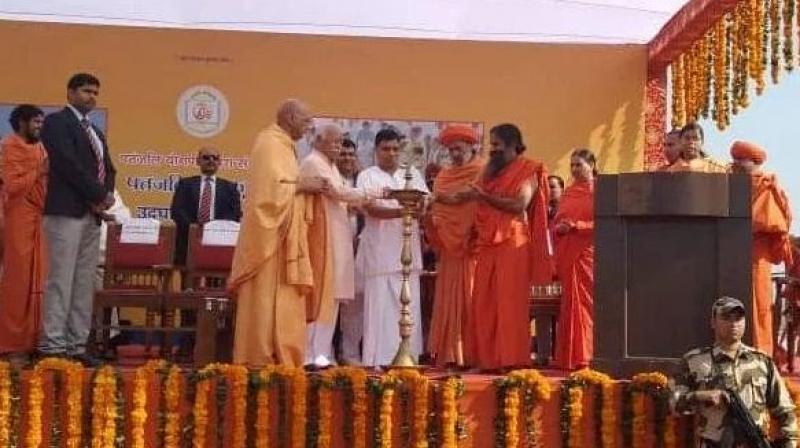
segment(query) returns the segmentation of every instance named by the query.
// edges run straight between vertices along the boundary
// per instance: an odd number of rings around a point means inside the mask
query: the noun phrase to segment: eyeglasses
[[[205,155],[201,155],[200,158],[201,160],[212,161],[219,161],[220,159],[220,157],[216,155],[212,155],[206,154]]]

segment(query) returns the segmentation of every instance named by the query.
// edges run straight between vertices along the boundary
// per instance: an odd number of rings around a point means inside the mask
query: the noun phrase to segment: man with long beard
[[[546,169],[542,163],[521,157],[525,149],[519,129],[514,124],[500,124],[490,131],[491,156],[483,176],[468,195],[479,201],[476,218],[478,255],[467,339],[469,347],[474,347],[475,365],[480,368],[493,369],[527,365],[530,361],[530,334],[528,316],[528,298],[531,284],[549,284],[554,276],[549,252],[547,220],[547,202],[549,195]]]

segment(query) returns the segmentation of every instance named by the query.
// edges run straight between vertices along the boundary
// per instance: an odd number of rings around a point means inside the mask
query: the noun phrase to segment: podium
[[[751,302],[751,217],[750,180],[746,175],[693,173],[631,173],[600,176],[597,180],[595,194],[594,367],[618,377],[629,377],[636,373],[648,371],[674,372],[680,357],[691,348],[710,345],[713,341],[710,320],[711,304],[723,294],[740,299],[749,309]]]

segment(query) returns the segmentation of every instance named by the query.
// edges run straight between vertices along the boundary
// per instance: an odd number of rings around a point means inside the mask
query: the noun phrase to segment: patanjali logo
[[[227,100],[220,90],[208,85],[198,85],[189,88],[183,92],[178,101],[176,110],[178,122],[183,130],[190,135],[200,138],[207,138],[215,136],[224,130],[227,124],[229,116],[229,106]]]

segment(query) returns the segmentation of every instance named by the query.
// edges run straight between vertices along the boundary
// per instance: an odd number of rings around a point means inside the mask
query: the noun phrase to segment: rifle
[[[748,410],[737,392],[730,388],[725,388],[729,403],[727,412],[734,426],[740,434],[744,436],[746,443],[752,448],[771,448],[771,443],[757,424]]]

